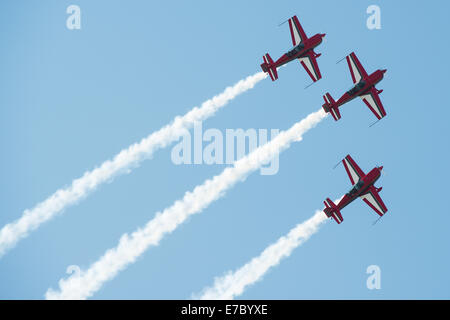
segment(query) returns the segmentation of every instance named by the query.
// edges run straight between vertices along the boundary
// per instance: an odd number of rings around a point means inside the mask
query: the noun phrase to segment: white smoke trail
[[[194,295],[194,298],[198,298],[204,300],[225,300],[233,299],[237,296],[241,295],[247,287],[262,279],[269,269],[279,264],[282,259],[290,256],[293,250],[309,239],[327,219],[326,215],[319,209],[311,218],[296,226],[286,235],[280,238],[274,243],[267,247],[262,253],[240,268],[233,272],[229,271],[223,276],[215,279],[213,287],[205,288],[200,295]]]
[[[69,187],[58,190],[48,198],[31,209],[25,210],[21,218],[3,227],[0,231],[0,258],[21,239],[27,236],[29,232],[36,229],[43,223],[49,220],[69,206],[74,204],[92,192],[100,185],[111,180],[119,174],[128,172],[133,167],[138,166],[140,162],[151,157],[156,150],[167,146],[181,137],[187,129],[191,128],[195,122],[204,120],[212,116],[234,98],[252,88],[259,82],[267,77],[265,73],[259,72],[238,82],[234,85],[226,88],[223,92],[206,101],[199,107],[195,107],[185,115],[176,117],[172,123],[151,134],[139,142],[132,145],[118,153],[112,160],[107,160],[98,167],[91,171],[85,172],[83,176],[72,181]]]
[[[219,198],[236,183],[243,180],[252,172],[256,170],[269,161],[280,152],[289,147],[292,142],[301,140],[303,134],[313,127],[326,117],[325,113],[322,109],[311,114],[288,130],[282,132],[269,142],[234,163],[233,167],[227,168],[220,174],[198,186],[191,192],[187,192],[182,199],[177,201],[171,206],[156,214],[155,218],[150,221],[143,227],[129,235],[125,233],[121,238],[117,247],[110,249],[96,262],[91,265],[88,270],[59,281],[60,291],[49,289],[46,294],[46,299],[85,299],[93,295],[107,281],[112,279],[122,270],[132,263],[151,245],[157,246],[164,235],[173,231],[190,216],[201,211],[214,201]]]

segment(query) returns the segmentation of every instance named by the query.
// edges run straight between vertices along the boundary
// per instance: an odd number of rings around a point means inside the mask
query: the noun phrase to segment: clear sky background
[[[204,129],[286,129],[323,104],[322,94],[329,91],[336,99],[353,84],[346,63],[335,63],[353,50],[369,73],[381,67],[388,70],[378,88],[388,117],[369,129],[375,117],[359,98],[341,108],[342,119],[336,123],[329,117],[305,135],[304,139],[280,155],[280,171],[271,177],[254,173],[203,212],[190,219],[105,286],[93,297],[97,299],[185,299],[213,283],[213,278],[242,265],[323,206],[324,198],[336,199],[351,188],[343,166],[332,169],[348,152],[365,171],[382,164],[387,172],[377,183],[389,212],[375,227],[371,224],[378,216],[360,200],[343,210],[344,224],[326,223],[319,232],[241,296],[246,299],[369,299],[450,298],[450,217],[448,185],[449,143],[448,61],[449,1],[278,1],[55,1],[2,1],[0,7],[0,152],[0,227],[20,217],[23,211],[130,145],[239,80],[260,70],[262,55],[268,51],[275,60],[292,46],[288,26],[276,26],[296,13],[307,34],[326,33],[326,41],[315,50],[323,54],[318,61],[324,79],[305,90],[311,79],[296,61],[279,71],[279,80],[274,83],[267,79],[235,100],[213,118],[203,122]],[[220,173],[226,165],[174,165],[170,158],[171,148],[166,148],[128,174],[119,177],[38,229],[0,260],[0,299],[42,299],[48,287],[55,288],[70,264],[86,268],[116,243],[121,235],[145,224],[149,219],[209,177]],[[81,7],[81,30],[66,29],[66,8],[73,3]],[[373,263],[381,268],[381,290],[366,289],[366,268]],[[381,30],[368,30],[366,8],[373,3],[381,7]]]

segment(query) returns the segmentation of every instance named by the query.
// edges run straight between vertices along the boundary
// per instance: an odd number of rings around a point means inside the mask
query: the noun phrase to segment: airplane
[[[335,121],[338,121],[341,117],[339,110],[340,106],[350,101],[359,96],[380,121],[386,114],[386,113],[379,97],[383,90],[379,90],[375,88],[375,85],[383,79],[386,69],[379,69],[369,75],[367,74],[354,52],[353,52],[344,58],[346,58],[354,85],[351,89],[342,95],[336,102],[328,92],[323,97],[325,101],[322,108],[327,112],[331,113]]]
[[[340,211],[358,197],[359,197],[381,217],[388,211],[379,194],[383,187],[377,188],[373,185],[380,177],[383,166],[373,168],[367,175],[362,171],[349,154],[342,161],[353,186],[349,192],[344,195],[337,205],[328,198],[324,202],[325,206],[324,213],[329,217],[331,217],[339,224],[343,222],[343,218]]]
[[[321,54],[314,53],[314,48],[320,44],[325,34],[317,34],[309,38],[306,35],[296,15],[289,19],[288,19],[293,46],[293,48],[283,55],[275,62],[272,59],[268,53],[263,56],[264,61],[261,65],[262,70],[270,75],[273,82],[278,78],[277,68],[293,60],[298,59],[314,82],[318,81],[322,77],[316,60]]]

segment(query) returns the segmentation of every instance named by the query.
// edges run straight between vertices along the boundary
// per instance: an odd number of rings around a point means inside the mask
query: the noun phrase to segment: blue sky
[[[280,155],[280,170],[275,176],[252,175],[203,212],[193,217],[94,295],[96,299],[183,299],[213,283],[213,278],[241,266],[297,224],[310,217],[326,197],[337,198],[351,187],[343,167],[331,168],[349,152],[364,171],[383,164],[386,174],[376,183],[390,212],[374,227],[371,223],[378,217],[360,200],[344,209],[344,224],[327,223],[318,233],[240,297],[247,299],[317,299],[355,298],[368,299],[450,298],[448,186],[449,139],[446,93],[448,79],[447,2],[367,1],[272,2],[212,1],[178,2],[120,1],[7,1],[0,5],[0,69],[0,147],[3,153],[0,162],[0,226],[19,218],[23,211],[130,145],[244,77],[258,71],[264,52],[276,59],[292,46],[287,25],[276,26],[296,13],[307,34],[326,33],[326,40],[316,51],[323,54],[318,60],[324,79],[304,90],[311,80],[295,61],[279,71],[278,82],[264,81],[203,123],[203,129],[270,128],[286,129],[322,105],[322,94],[328,91],[337,99],[352,84],[346,63],[334,63],[354,50],[368,72],[384,67],[388,70],[378,87],[388,116],[370,129],[374,117],[361,101],[353,101],[341,109],[342,119],[336,124],[330,117],[306,134],[303,140]],[[204,180],[222,171],[226,165],[174,165],[170,158],[171,148],[166,148],[127,175],[121,176],[35,231],[0,260],[0,299],[41,299],[48,288],[55,287],[69,265],[88,266],[115,244],[123,233],[133,231]],[[366,268],[374,263],[382,268],[381,290],[366,289]],[[66,29],[66,8],[73,3],[81,7],[81,30]],[[373,3],[381,7],[381,30],[368,30],[366,8]]]

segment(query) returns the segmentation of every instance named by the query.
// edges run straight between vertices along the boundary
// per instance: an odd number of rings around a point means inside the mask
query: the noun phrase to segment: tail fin
[[[261,67],[264,72],[268,72],[273,82],[274,81],[277,79],[278,79],[277,69],[274,63],[274,62],[268,53],[263,56],[264,63],[260,65],[262,66]]]
[[[331,217],[339,224],[343,222],[343,218],[339,210],[335,204],[328,198],[324,201],[325,207],[324,212],[327,216],[327,217]]]
[[[335,121],[339,120],[341,117],[338,107],[335,102],[335,101],[329,93],[326,93],[323,97],[325,102],[322,107],[323,107],[324,111],[328,113],[329,111],[333,117]]]

